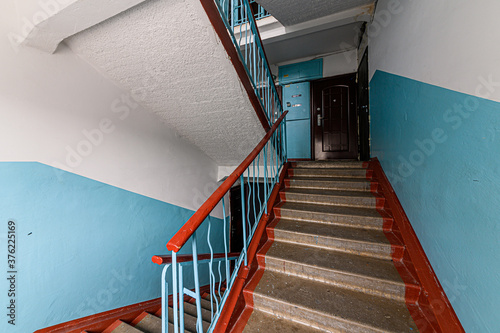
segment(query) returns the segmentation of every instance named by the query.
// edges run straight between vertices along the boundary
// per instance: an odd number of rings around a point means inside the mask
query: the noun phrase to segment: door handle
[[[322,126],[322,122],[323,116],[322,118],[321,114],[318,113],[317,116],[317,126],[321,127]]]

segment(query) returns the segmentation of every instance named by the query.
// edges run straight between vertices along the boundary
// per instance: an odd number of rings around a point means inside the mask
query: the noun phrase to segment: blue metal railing
[[[247,1],[237,0],[214,0],[218,2],[228,20],[228,21],[233,29],[239,25],[248,23],[248,17],[242,14],[245,10],[244,8],[245,6],[244,2],[248,2],[254,15],[253,16],[255,20],[259,20],[270,16],[272,15],[268,12],[254,0]]]
[[[231,37],[253,87],[254,91],[259,99],[262,107],[266,112],[269,123],[272,125],[280,115],[278,110],[283,110],[279,96],[277,92],[272,73],[270,69],[259,33],[256,21],[252,13],[251,3],[247,0],[214,0],[224,23]]]
[[[248,249],[259,223],[268,213],[268,203],[273,190],[279,182],[279,176],[287,160],[286,143],[286,114],[283,110],[257,28],[255,18],[252,14],[251,1],[245,0],[213,0],[231,37],[271,128],[254,150],[250,154],[168,242],[167,247],[171,252],[168,261],[155,261],[155,256],[152,261],[164,265],[162,276],[162,331],[167,333],[170,321],[175,333],[184,332],[184,313],[183,302],[186,295],[197,305],[197,333],[203,332],[201,309],[201,286],[209,286],[208,293],[211,303],[211,325],[206,332],[213,332],[241,266],[250,264],[248,258]],[[228,235],[231,217],[226,205],[228,192],[238,180],[241,187],[242,248],[238,257],[230,252]],[[169,321],[167,307],[170,294],[174,317]],[[188,260],[178,253],[190,253]],[[199,257],[198,252],[208,253]],[[171,291],[167,281],[171,281]],[[168,272],[171,268],[171,280]],[[220,215],[218,219],[213,215]]]

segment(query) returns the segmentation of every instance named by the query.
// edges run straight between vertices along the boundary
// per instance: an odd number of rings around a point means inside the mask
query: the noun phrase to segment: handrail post
[[[174,329],[174,333],[179,333],[179,319],[177,314],[178,312],[178,286],[177,265],[177,256],[176,252],[172,252],[172,264],[173,286],[173,313]]]

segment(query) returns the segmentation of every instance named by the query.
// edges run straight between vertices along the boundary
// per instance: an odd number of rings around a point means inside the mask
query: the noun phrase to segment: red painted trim
[[[418,297],[418,309],[414,307],[416,295],[414,290],[407,290],[407,305],[414,320],[419,328],[420,332],[432,332],[436,331],[446,333],[454,333],[465,332],[444,291],[424,251],[398,198],[384,172],[377,158],[373,158],[369,164],[369,168],[373,170],[375,178],[378,180],[378,191],[382,193],[386,199],[386,209],[390,210],[394,219],[394,235],[401,237],[406,249],[402,262],[406,267],[406,272],[415,274],[415,277],[423,290]],[[412,274],[408,274],[402,277],[406,284]],[[396,268],[401,269],[401,266],[396,265]]]
[[[166,264],[172,264],[172,255],[156,255],[152,257],[152,262],[159,265]],[[193,255],[180,255],[176,257],[178,263],[183,262],[189,262],[193,261]],[[211,254],[198,254],[198,260],[208,260],[212,258]],[[225,253],[218,253],[213,255],[213,259],[225,258]],[[233,252],[227,254],[228,258],[231,257],[239,257],[240,253]]]
[[[102,333],[110,333],[114,330],[119,326],[124,323],[122,320],[116,320],[113,324],[106,328]]]
[[[201,4],[205,11],[214,29],[222,43],[248,95],[250,101],[265,131],[270,131],[270,126],[266,114],[254,90],[249,77],[241,60],[232,40],[222,19],[215,3],[213,0],[200,0]]]
[[[142,313],[133,320],[130,324],[130,325],[135,327],[138,324],[147,316],[150,314],[148,312],[144,312]]]
[[[154,312],[161,308],[161,298],[156,299],[131,305],[78,319],[35,331],[35,333],[79,333],[83,330],[87,330],[90,332],[102,331],[114,323],[117,319],[121,319],[123,321],[129,322],[145,311],[150,312]]]
[[[177,233],[172,238],[167,244],[167,249],[171,251],[178,252],[181,248],[198,228],[219,202],[258,155],[282,122],[288,111],[285,111],[273,125],[271,129],[248,156],[224,182],[219,187],[195,213],[191,217]]]

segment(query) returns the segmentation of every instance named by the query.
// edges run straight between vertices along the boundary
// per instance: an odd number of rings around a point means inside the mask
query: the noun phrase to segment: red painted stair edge
[[[74,320],[69,322],[63,323],[53,326],[35,331],[34,333],[79,333],[85,330],[92,332],[101,331],[101,332],[118,320],[129,322],[145,311],[149,311],[156,312],[161,306],[161,298],[157,298],[149,301],[138,303],[120,308]]]
[[[426,303],[427,308],[432,313],[424,313],[425,320],[429,321],[432,326],[444,333],[456,333],[465,332],[429,261],[406,214],[378,159],[374,157],[366,165],[369,170],[372,170],[374,180],[378,182],[378,186],[372,188],[373,192],[382,193],[385,197],[385,205],[384,209],[391,211],[394,221],[395,227],[399,232],[412,265],[412,271],[418,276],[415,276],[423,290],[419,299],[420,309]],[[415,309],[415,304],[407,298],[407,306],[417,325],[423,323],[422,313],[418,313]],[[429,327],[423,327],[419,326],[419,331],[424,332],[429,331]]]

